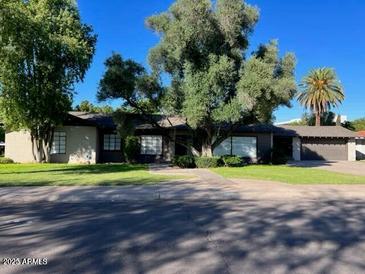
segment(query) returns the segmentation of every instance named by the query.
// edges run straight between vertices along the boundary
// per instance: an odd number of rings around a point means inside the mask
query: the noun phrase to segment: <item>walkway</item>
[[[365,162],[361,162],[357,161],[358,162],[342,161],[301,161],[299,162],[291,162],[290,165],[295,166],[302,167],[317,168],[327,170],[333,172],[335,172],[355,175],[360,176],[365,176]]]

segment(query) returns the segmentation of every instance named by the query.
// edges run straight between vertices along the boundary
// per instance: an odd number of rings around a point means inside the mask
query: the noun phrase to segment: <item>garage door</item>
[[[302,160],[348,160],[347,143],[347,139],[340,139],[318,138],[302,138]]]

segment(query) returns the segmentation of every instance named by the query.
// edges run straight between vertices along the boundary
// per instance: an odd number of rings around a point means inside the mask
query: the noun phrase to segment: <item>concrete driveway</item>
[[[361,162],[357,161],[358,162],[340,161],[301,161],[299,162],[291,162],[290,165],[293,166],[303,167],[316,168],[322,169],[334,172],[341,173],[356,175],[361,176],[365,176],[365,162]]]

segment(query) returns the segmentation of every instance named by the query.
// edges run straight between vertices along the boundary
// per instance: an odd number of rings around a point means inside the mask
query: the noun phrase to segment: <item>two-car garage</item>
[[[321,138],[305,137],[301,139],[302,148],[301,151],[301,160],[344,160],[344,161],[348,160],[348,140],[344,138]]]
[[[282,126],[276,132],[281,136],[293,137],[293,160],[315,161],[317,160],[336,161],[356,161],[356,145],[355,141],[356,133],[340,126]]]

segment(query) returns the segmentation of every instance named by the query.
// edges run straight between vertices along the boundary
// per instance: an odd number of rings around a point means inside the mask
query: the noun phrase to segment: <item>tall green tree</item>
[[[329,111],[332,107],[336,107],[345,99],[344,91],[333,69],[329,68],[319,68],[311,71],[302,81],[301,87],[302,89],[298,96],[298,101],[306,108],[310,109],[314,113],[316,117],[316,121],[315,125],[320,127],[321,123],[321,117],[324,113]]]
[[[365,118],[358,118],[360,119],[356,119],[351,122],[354,128],[354,130],[359,131],[364,131],[365,129]]]
[[[151,113],[159,112],[160,100],[164,90],[158,78],[153,75],[150,75],[142,65],[130,59],[124,59],[119,53],[113,53],[105,62],[106,70],[100,81],[98,90],[97,97],[100,102],[110,99],[122,99],[122,109],[139,114],[146,120],[152,123],[157,127],[159,126],[155,121],[151,119]],[[122,123],[128,122],[122,117],[123,112],[118,111],[117,119]]]
[[[74,83],[83,80],[86,72],[90,65],[95,50],[96,38],[90,26],[82,23],[75,0],[8,0],[0,2],[0,87],[1,107],[4,114],[6,127],[13,129],[25,129],[29,131],[32,137],[34,156],[38,162],[49,161],[50,148],[52,141],[54,128],[62,123],[71,107]]]
[[[150,51],[149,62],[154,75],[166,74],[170,76],[171,83],[164,93],[161,107],[165,112],[184,116],[192,130],[202,141],[200,153],[205,156],[211,156],[214,148],[237,126],[242,123],[271,122],[273,118],[273,110],[282,105],[290,106],[290,100],[295,95],[296,85],[294,77],[295,59],[294,55],[289,53],[279,58],[277,43],[273,41],[265,45],[260,46],[258,50],[251,55],[246,54],[249,36],[258,20],[258,9],[240,0],[218,0],[213,3],[209,0],[177,0],[167,11],[147,19],[147,25],[159,35],[160,43]]]
[[[97,106],[88,101],[89,100],[83,100],[85,101],[81,101],[79,105],[77,105],[74,109],[75,111],[79,111],[93,113],[112,114],[114,111],[113,107],[107,105],[105,106]]]

